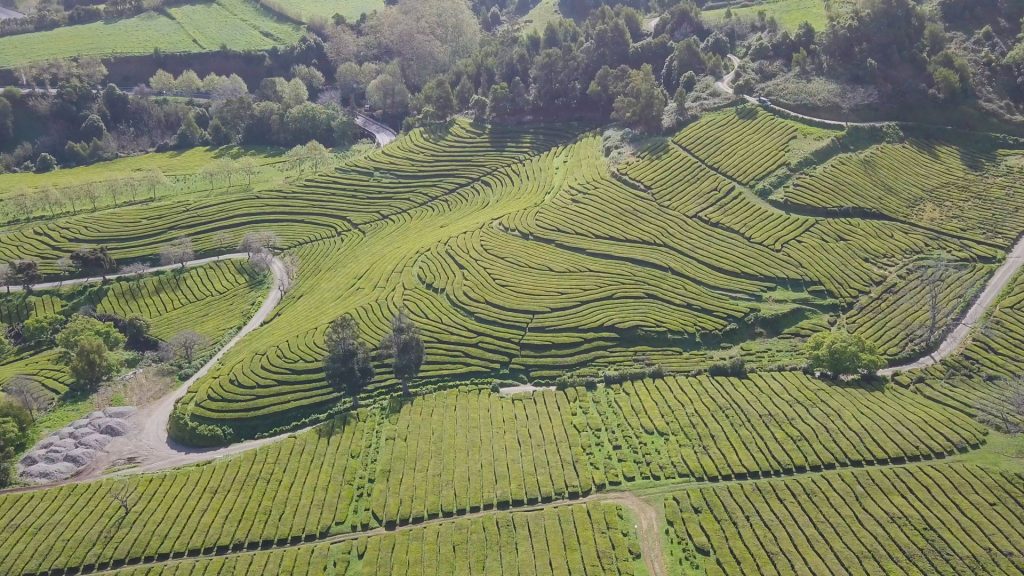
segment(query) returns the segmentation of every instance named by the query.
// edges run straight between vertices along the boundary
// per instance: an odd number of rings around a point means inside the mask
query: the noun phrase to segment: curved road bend
[[[395,140],[397,133],[393,130],[385,125],[361,113],[355,113],[355,123],[366,131],[373,135],[378,147],[383,147]]]
[[[957,352],[965,342],[974,328],[983,318],[986,312],[997,300],[1001,293],[1024,265],[1024,236],[1022,236],[1011,249],[1004,263],[1000,266],[964,316],[957,324],[955,329],[939,344],[935,351],[912,362],[879,370],[880,375],[889,376],[911,370],[929,367]],[[812,117],[800,114],[772,105],[771,108],[776,108],[797,118],[840,126],[877,126],[885,124],[880,122],[872,123],[840,122]],[[729,94],[734,94],[731,84],[738,69],[740,59],[730,53],[729,58],[733,63],[733,70],[720,81],[716,82],[716,87]],[[750,102],[757,103],[756,99],[749,96],[744,97]]]

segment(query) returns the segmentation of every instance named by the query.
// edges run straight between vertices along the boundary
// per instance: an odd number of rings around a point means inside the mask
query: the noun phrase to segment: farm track
[[[0,493],[23,492],[88,481],[119,474],[149,472],[203,462],[255,448],[288,436],[294,432],[238,443],[215,449],[200,449],[181,445],[168,438],[167,425],[176,402],[183,397],[193,384],[208,373],[224,355],[248,334],[261,326],[280,301],[286,275],[283,262],[275,256],[271,265],[273,280],[262,305],[245,326],[188,380],[169,394],[142,408],[129,419],[130,435],[116,439],[88,466],[74,476],[64,481],[2,491]],[[184,264],[185,269],[223,260],[248,258],[246,253],[235,253],[214,257],[193,260]],[[68,280],[62,283],[35,284],[34,288],[56,288],[60,286],[102,281],[99,277]],[[152,267],[136,274],[119,274],[107,276],[107,280],[175,269],[181,265]],[[131,468],[112,474],[102,474],[110,466],[127,462],[134,464]]]
[[[207,558],[218,558],[249,555],[265,552],[285,550],[316,544],[334,544],[368,537],[392,534],[459,521],[470,520],[501,513],[524,513],[598,502],[617,504],[629,510],[635,522],[636,535],[649,576],[665,576],[669,573],[666,564],[660,507],[651,502],[680,491],[735,485],[742,485],[789,478],[826,476],[848,472],[852,470],[910,468],[935,464],[936,460],[924,459],[914,461],[857,467],[841,467],[770,476],[713,481],[697,481],[675,480],[630,490],[614,490],[595,493],[582,497],[560,499],[543,503],[501,508],[490,508],[469,513],[438,517],[406,524],[377,527],[372,529],[306,539],[242,550],[217,551],[161,560],[155,559],[97,571],[84,571],[80,573],[100,575],[115,574],[126,568],[142,566],[171,566]]]
[[[955,327],[932,352],[914,361],[880,370],[879,375],[888,376],[916,369],[926,368],[939,362],[955,353],[959,350],[1002,292],[1024,265],[1024,236],[1021,236],[1008,254],[1004,262],[990,279],[963,318],[958,321]],[[840,122],[801,114],[770,104],[769,109],[777,109],[798,119],[821,123],[839,128],[854,126],[883,126],[888,122]],[[738,70],[740,59],[730,53],[728,57],[733,64],[733,69],[715,84],[719,89],[728,94],[734,94],[731,84]],[[747,101],[757,105],[757,100],[750,96],[743,96]]]
[[[884,369],[878,373],[886,376],[917,369],[925,368],[935,364],[955,353],[961,348],[973,330],[983,319],[988,311],[996,302],[999,296],[1024,265],[1024,236],[1022,236],[1013,247],[1002,265],[998,268],[964,316],[933,352],[913,362]]]

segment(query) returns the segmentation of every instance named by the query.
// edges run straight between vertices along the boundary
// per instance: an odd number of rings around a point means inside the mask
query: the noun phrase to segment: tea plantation
[[[967,341],[941,361],[887,378],[834,378],[806,369],[808,337],[839,326],[865,339],[889,365],[929,356],[953,329],[1024,233],[1023,145],[1013,139],[916,129],[824,130],[745,104],[712,111],[668,136],[648,139],[621,165],[606,161],[600,128],[584,123],[489,125],[464,119],[410,131],[379,150],[277,185],[177,194],[92,211],[36,217],[0,227],[0,260],[37,259],[47,279],[60,280],[58,259],[83,246],[107,246],[118,262],[153,264],[169,241],[189,236],[198,257],[233,251],[248,232],[274,232],[276,249],[298,264],[290,285],[277,290],[244,258],[99,283],[0,296],[0,322],[14,325],[36,315],[89,307],[98,313],[146,318],[160,341],[190,329],[209,337],[209,355],[270,296],[282,298],[263,321],[177,395],[168,443],[181,455],[234,443],[191,466],[158,470],[128,459],[65,484],[0,492],[0,574],[339,574],[687,575],[692,574],[1019,574],[1024,572],[1024,479],[1020,377],[1024,344],[1024,276],[1017,274]],[[358,395],[329,384],[325,371],[329,323],[345,313],[355,318],[370,349],[381,348],[400,310],[420,329],[426,357],[407,397],[389,359],[374,353],[375,375]],[[63,394],[69,377],[50,350],[33,350],[0,363],[0,381],[25,372],[50,394]]]

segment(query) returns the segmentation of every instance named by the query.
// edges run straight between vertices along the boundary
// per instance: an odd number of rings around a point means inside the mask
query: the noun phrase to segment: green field
[[[301,38],[302,28],[275,18],[268,12],[247,0],[217,0],[213,3],[180,5],[168,9],[165,13],[149,12],[127,19],[60,27],[53,30],[0,38],[0,68],[13,68],[46,60],[85,56],[108,57],[152,54],[157,49],[164,53],[186,53],[213,52],[221,50],[252,51],[294,44]]]
[[[802,22],[809,22],[816,30],[821,31],[825,29],[828,21],[828,4],[841,5],[847,0],[789,0],[736,1],[731,9],[732,16],[750,19],[756,18],[759,12],[763,11],[768,15],[774,17],[783,29],[795,31]],[[726,8],[703,11],[704,18],[710,22],[724,22]]]
[[[304,22],[323,21],[329,21],[336,14],[343,16],[350,22],[356,22],[362,14],[367,14],[384,9],[385,3],[381,0],[343,0],[339,1],[321,0],[286,0],[274,3],[274,8],[287,14],[291,17]]]

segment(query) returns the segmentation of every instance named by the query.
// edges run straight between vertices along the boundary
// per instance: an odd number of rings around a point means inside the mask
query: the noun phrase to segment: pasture
[[[755,19],[762,10],[766,15],[774,17],[781,27],[786,30],[795,31],[801,23],[808,22],[817,30],[822,30],[826,28],[830,10],[842,9],[849,0],[750,0],[752,1],[729,2],[730,7],[717,8],[705,11],[701,14],[711,23],[724,22],[727,9],[731,11],[733,17],[748,19]]]
[[[156,50],[168,54],[210,52],[226,49],[238,51],[254,51],[295,44],[302,36],[302,27],[275,18],[270,13],[247,0],[218,0],[212,3],[178,5],[163,12],[146,12],[131,18],[60,27],[56,29],[0,38],[0,68],[13,68],[46,60],[85,56],[104,57],[152,54]]]

